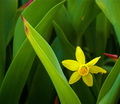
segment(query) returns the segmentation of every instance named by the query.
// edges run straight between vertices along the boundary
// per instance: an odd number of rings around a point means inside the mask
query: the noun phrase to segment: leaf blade
[[[99,93],[99,95],[97,101],[97,102],[101,102],[100,101],[107,93],[109,93],[109,92],[112,87],[112,86],[117,78],[120,72],[119,64],[120,62],[120,57],[118,60],[111,71],[103,84],[101,89]],[[114,86],[113,85],[113,87],[114,87]],[[106,88],[107,88],[107,89],[106,90]],[[110,96],[111,96],[111,95],[110,94]],[[109,99],[108,98],[108,100],[109,100]]]
[[[62,104],[73,103],[73,104],[75,103],[80,104],[80,102],[76,95],[73,91],[68,84],[66,79],[63,73],[55,56],[54,53],[50,47],[42,38],[30,25],[26,20],[24,20],[24,24],[25,28],[27,28],[26,34],[29,40],[32,45],[38,56],[42,62],[51,79],[52,80],[55,87],[57,91],[60,98]],[[61,84],[61,87],[58,85]],[[62,86],[62,90],[61,88]],[[70,96],[67,96],[68,95]]]

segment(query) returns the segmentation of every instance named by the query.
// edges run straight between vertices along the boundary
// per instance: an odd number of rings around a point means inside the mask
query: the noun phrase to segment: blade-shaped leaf
[[[120,31],[119,26],[120,28],[120,18],[119,20],[120,14],[120,4],[119,0],[113,0],[115,1],[111,0],[96,0],[96,2],[101,9],[105,14],[110,21],[113,25],[115,29],[118,39],[120,45]]]
[[[75,58],[75,54],[73,53],[75,53],[75,49],[70,43],[67,39],[65,35],[64,29],[62,30],[60,26],[62,25],[58,25],[56,22],[52,22],[54,23],[54,27],[60,41],[61,46],[62,50],[63,56],[65,59],[71,59],[69,58],[73,59],[72,58],[74,59]],[[95,101],[94,97],[91,92],[89,88],[83,83],[81,82],[83,81],[79,81],[79,82],[73,85],[72,86],[72,87],[78,96],[81,100],[82,103],[86,104],[90,103],[92,103],[90,104],[95,103]],[[68,70],[63,71],[70,75],[70,71]],[[85,96],[86,98],[88,100],[85,100]],[[87,93],[88,96],[86,96]]]
[[[56,22],[52,22],[54,23],[54,27],[57,34],[60,40],[61,46],[63,50],[64,56],[66,58],[74,57],[74,53],[75,49],[70,43],[67,39],[64,33],[61,28],[60,28]]]
[[[95,2],[95,0],[68,0],[67,3],[68,11],[72,20],[72,23],[75,29],[79,36],[81,36],[84,32],[88,26],[97,15],[100,11]]]
[[[120,82],[119,84],[120,80],[120,74],[119,74],[111,88],[107,94],[100,100],[99,104],[117,104],[120,96],[119,97],[120,93]]]
[[[5,38],[5,43],[7,40],[8,34],[11,28],[12,23],[16,12],[17,11],[18,1],[16,0],[12,1],[8,0],[1,0],[0,3],[0,17],[1,17],[0,21],[1,19],[0,24],[0,29],[4,29],[2,30]]]
[[[74,92],[70,87],[68,84],[68,83],[63,73],[56,57],[50,46],[48,44],[35,30],[27,21],[23,18],[26,34],[28,38],[36,53],[40,59],[46,69],[46,70],[48,73],[54,85],[59,96],[60,100],[62,104],[70,104],[68,103],[76,104],[80,104],[80,102],[78,98]]]
[[[17,104],[23,88],[28,76],[29,72],[35,56],[35,54],[32,48],[27,39],[26,40],[21,47],[19,52],[18,52],[16,56],[12,62],[6,74],[0,89],[0,103],[3,104]]]
[[[20,45],[18,50],[9,68],[2,84],[2,86],[0,90],[0,100],[1,104],[10,104],[8,103],[14,104],[18,103],[19,99],[21,95],[21,93],[27,79],[27,77],[29,73],[30,69],[32,65],[33,59],[34,61],[34,56],[36,55],[30,45],[28,41],[24,39],[24,42],[20,43],[23,45]],[[59,9],[64,2],[65,1],[59,2],[55,0],[51,0],[53,4],[48,6],[45,4],[40,7],[39,3],[35,1],[40,1],[38,0],[34,1],[34,5],[38,5],[36,6],[40,8],[45,8],[49,11],[45,11],[44,14],[44,15],[49,16],[50,14],[49,20],[48,18],[44,18],[44,16],[43,15],[40,19],[42,20],[37,20],[36,25],[40,23],[41,21],[44,22],[40,24],[41,27],[45,27],[39,32],[43,33],[51,22],[55,14]],[[22,37],[20,36],[24,34],[24,30],[20,30],[22,31],[17,31],[16,34],[18,33],[19,34],[19,38],[18,40],[22,38]],[[34,8],[32,8],[28,10],[30,11],[26,11],[26,16],[30,17],[28,16],[32,13],[28,12],[33,10],[34,12]],[[18,27],[15,28],[17,28],[23,24],[21,22]],[[47,0],[46,0],[47,3],[51,1]],[[40,17],[37,17],[37,13],[36,12],[36,17],[38,18]],[[44,38],[48,37],[50,36],[47,36]],[[11,76],[15,76],[15,78],[13,77]],[[33,4],[29,5],[32,6]],[[33,18],[29,19],[32,20],[32,19]],[[15,74],[18,73],[17,75]],[[21,79],[22,76],[22,81]],[[18,22],[20,22],[19,20]],[[46,27],[45,25],[46,23]],[[18,30],[20,29],[16,29]],[[28,55],[27,53],[28,51]],[[45,0],[44,1],[45,3]],[[26,47],[28,48],[25,48]],[[17,90],[14,90],[15,89]]]
[[[4,75],[5,62],[6,54],[5,49],[6,51],[6,43],[8,36],[9,31],[10,31],[13,20],[14,17],[17,9],[17,0],[11,0],[13,1],[7,0],[0,0],[0,85],[1,85]]]
[[[72,45],[76,47],[77,43],[78,45],[78,39],[79,41],[78,37],[79,38],[76,33],[74,28],[72,24],[71,18],[66,8],[64,7],[66,6],[62,6],[60,10],[58,12],[54,19],[54,20],[56,23],[61,29],[64,33],[64,34],[67,39]]]
[[[33,27],[35,27],[39,24],[46,14],[47,13],[53,9],[55,5],[61,2],[61,0],[34,0],[31,5],[28,6],[22,13],[22,14],[30,23]],[[25,35],[24,30],[23,32],[24,29],[20,18],[19,18],[17,23],[16,26],[14,37],[13,52],[14,57],[15,55],[19,49],[21,45],[25,39],[26,38]],[[58,9],[60,8],[56,9],[56,12]],[[49,19],[51,18],[46,18]],[[40,27],[39,29],[41,29]],[[38,29],[37,31],[39,31]]]
[[[56,92],[54,87],[51,81],[51,80],[48,75],[45,69],[42,64],[43,63],[39,63],[38,67],[35,73],[34,78],[29,81],[33,80],[32,83],[29,93],[28,100],[27,99],[27,104],[52,104],[54,99],[55,99]]]
[[[113,88],[117,89],[114,87],[114,84],[119,83],[115,81],[117,81],[117,78],[120,72],[120,66],[119,68],[120,61],[120,57],[118,60],[111,71],[103,84],[103,85],[100,91],[97,102],[99,103],[102,98],[106,95],[108,96],[107,93],[109,93],[109,91],[115,89]],[[111,96],[111,94],[108,95]],[[118,85],[119,87],[119,84]],[[111,93],[112,92],[110,92],[110,93]]]

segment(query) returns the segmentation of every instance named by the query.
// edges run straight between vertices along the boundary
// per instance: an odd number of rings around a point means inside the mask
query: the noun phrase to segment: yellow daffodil
[[[76,82],[81,78],[83,79],[84,83],[88,86],[93,86],[93,78],[91,74],[91,73],[96,74],[100,72],[101,73],[106,73],[106,70],[105,70],[98,66],[95,66],[95,65],[100,58],[101,57],[97,57],[90,61],[91,62],[85,63],[85,56],[82,50],[79,46],[77,46],[75,56],[76,54],[76,60],[66,60],[62,61],[63,66],[64,66],[68,69],[72,71],[76,71],[71,75],[69,82],[69,84],[72,84]]]

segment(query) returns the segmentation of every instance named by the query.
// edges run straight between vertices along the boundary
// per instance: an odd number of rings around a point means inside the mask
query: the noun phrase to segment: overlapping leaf
[[[5,55],[6,51],[5,53],[6,47],[6,42],[8,37],[9,31],[10,31],[13,20],[14,17],[17,9],[17,0],[12,1],[8,0],[0,0],[0,86],[3,79],[4,73],[5,63],[6,53]]]
[[[21,95],[21,93],[27,79],[32,64],[35,56],[36,55],[30,45],[27,39],[25,40],[26,37],[24,37],[24,39],[20,36],[25,35],[24,32],[24,30],[22,30],[18,27],[21,26],[22,28],[22,22],[21,24],[19,19],[18,24],[20,25],[16,27],[16,30],[20,30],[15,32],[17,33],[14,34],[18,35],[19,33],[19,39],[17,38],[14,39],[22,40],[21,44],[19,46],[16,51],[16,53],[14,57],[13,61],[10,66],[7,72],[1,87],[0,92],[0,103],[3,104],[10,104],[8,103],[14,104],[18,103],[19,99]],[[40,6],[39,3],[42,1],[37,1],[37,0],[33,2],[35,3],[31,5],[29,5],[33,7],[28,10],[25,10],[24,12],[26,15],[26,17],[29,17],[30,14],[31,16],[31,12],[28,12],[37,9],[32,6],[35,5],[36,5],[36,7],[42,8],[46,8],[47,11],[44,11],[44,15],[39,19],[37,20],[36,24],[34,24],[35,20],[31,18],[31,21],[34,25],[35,27],[42,19],[47,13],[50,15],[51,15],[49,19],[46,18],[44,19],[43,20],[45,24],[40,24],[42,28],[42,26],[44,26],[44,30],[43,28],[40,32],[42,32],[46,30],[45,25],[46,23],[46,27],[50,24],[52,19],[55,14],[59,9],[63,3],[65,1],[60,2],[55,0],[51,0],[52,2],[52,3],[48,0],[44,1],[44,5]],[[50,3],[49,6],[46,7],[45,2],[48,3]],[[36,17],[39,18],[39,14],[38,16],[36,12]],[[48,13],[49,11],[51,13]],[[15,89],[17,90],[14,90]]]
[[[36,0],[34,1],[33,1],[31,5],[26,8],[22,13],[22,14],[30,23],[33,27],[36,27],[42,19],[43,19],[47,12],[49,12],[49,10],[53,8],[56,4],[61,2],[61,0],[43,0],[45,1],[41,0]],[[22,43],[25,39],[26,38],[25,35],[22,23],[20,18],[19,18],[17,23],[16,26],[14,38],[14,45],[13,43],[14,47],[13,53],[14,57],[15,55],[19,49]],[[48,7],[46,4],[49,4]],[[47,6],[47,8],[45,7]],[[48,17],[47,19],[49,19]],[[40,27],[39,29],[41,29]]]
[[[120,82],[119,84],[120,79],[120,75],[119,74],[115,81],[113,85],[112,84],[111,88],[107,94],[106,92],[106,95],[100,100],[99,104],[108,104],[106,103],[113,104],[118,104],[119,97],[120,91]]]
[[[37,54],[47,71],[51,79],[52,80],[58,94],[61,102],[63,104],[71,103],[74,104],[80,104],[80,102],[73,90],[72,90],[68,84],[68,83],[62,71],[55,55],[51,48],[43,38],[37,33],[33,27],[31,27],[31,25],[23,18],[24,23],[25,27],[26,34],[30,42]]]
[[[10,103],[14,104],[18,103],[20,96],[26,80],[27,78],[32,64],[35,56],[35,54],[28,41],[27,39],[22,45],[19,52],[18,52],[7,72],[4,79],[0,89],[0,103],[3,104],[10,104]]]
[[[120,67],[119,69],[120,58],[119,58],[112,70],[106,79],[101,89],[98,97],[98,102],[97,100],[98,104],[100,101],[102,102],[106,101],[104,102],[108,101],[106,102],[113,102],[114,104],[114,101],[118,100],[119,96],[118,94],[120,93],[116,93],[120,91],[120,86],[119,82],[118,82],[120,78],[119,79]],[[111,93],[115,96],[117,97],[115,98],[116,97],[109,99],[111,95]],[[100,100],[104,99],[103,101]],[[105,96],[105,99],[104,98]]]
[[[72,20],[72,25],[73,23],[74,28],[79,36],[83,35],[83,34],[88,26],[97,15],[100,11],[95,2],[95,0],[68,0],[67,4],[68,10],[69,13]]]
[[[117,0],[112,1],[114,0],[96,0],[96,1],[98,5],[105,14],[109,20],[110,20],[114,27],[116,32],[119,43],[120,45],[120,28],[119,30],[120,24],[120,18],[119,20],[120,14],[120,2]]]

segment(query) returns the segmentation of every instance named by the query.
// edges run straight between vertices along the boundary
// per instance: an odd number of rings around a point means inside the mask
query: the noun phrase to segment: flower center
[[[89,67],[85,65],[84,65],[80,66],[80,67],[78,71],[78,73],[82,76],[84,76],[88,74],[89,72]]]

